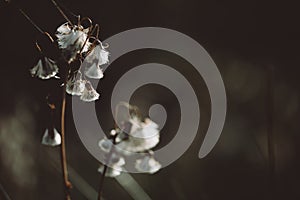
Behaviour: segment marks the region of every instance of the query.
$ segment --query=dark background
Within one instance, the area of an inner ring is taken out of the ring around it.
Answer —
[[[274,199],[300,199],[300,177],[298,156],[299,134],[299,67],[298,56],[300,41],[299,16],[299,6],[293,2],[285,1],[231,0],[227,1],[205,0],[99,1],[58,1],[74,13],[89,17],[101,26],[100,39],[104,40],[113,35],[132,28],[153,26],[173,29],[188,35],[200,43],[208,52],[216,63],[222,75],[227,92],[228,108],[225,126],[219,142],[208,156],[200,160],[197,155],[209,122],[210,112],[210,100],[205,84],[200,75],[194,75],[192,67],[185,61],[170,53],[157,50],[142,50],[129,53],[116,60],[105,73],[105,77],[98,88],[101,93],[101,100],[96,103],[97,111],[108,116],[99,123],[108,131],[114,126],[110,107],[110,96],[114,85],[122,74],[135,66],[149,62],[157,62],[170,65],[186,76],[196,91],[201,110],[201,121],[198,135],[189,149],[179,160],[154,175],[136,174],[132,175],[152,199],[189,199],[212,200],[229,199],[233,200]],[[0,41],[1,47],[0,110],[0,182],[3,188],[0,199],[4,199],[3,190],[7,192],[12,199],[63,199],[58,148],[51,148],[40,145],[40,141],[49,118],[45,97],[49,92],[59,88],[55,80],[45,81],[31,78],[28,70],[37,62],[38,54],[34,46],[35,39],[42,37],[13,5],[20,7],[44,30],[52,34],[64,20],[50,1],[42,0],[14,1],[9,5],[1,1],[0,6],[1,31]],[[81,143],[75,130],[69,102],[67,109],[67,152],[69,164],[91,187],[97,190],[99,177],[97,161],[88,153]],[[132,98],[132,103],[137,104],[146,115],[147,108],[154,103],[164,104],[170,116],[162,132],[162,140],[159,148],[171,140],[177,128],[178,118],[178,103],[172,93],[165,88],[155,85],[139,88]],[[125,188],[113,179],[106,179],[103,196],[107,199],[132,199]],[[270,183],[267,147],[267,126],[272,126],[275,146],[275,180]],[[72,192],[73,199],[87,199],[81,189],[75,186]],[[274,83],[268,88],[268,78],[272,76],[270,68],[274,69]],[[267,98],[270,90],[274,90],[274,99]],[[274,105],[271,112],[274,122],[270,122],[270,104]],[[71,19],[76,20],[68,13]]]

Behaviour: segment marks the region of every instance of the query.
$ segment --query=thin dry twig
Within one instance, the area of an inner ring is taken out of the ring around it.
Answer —
[[[61,160],[63,176],[65,191],[66,199],[69,200],[71,199],[70,193],[70,189],[73,187],[68,179],[67,160],[66,155],[65,133],[65,118],[66,100],[66,90],[67,76],[65,76],[65,78],[63,88],[62,98],[61,115]]]

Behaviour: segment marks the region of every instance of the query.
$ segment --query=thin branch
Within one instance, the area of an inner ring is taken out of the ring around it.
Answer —
[[[19,9],[19,10],[24,17],[37,29],[40,33],[44,34],[45,33],[38,25],[34,23],[32,19],[21,9]]]
[[[61,14],[68,22],[69,24],[73,26],[73,24],[63,11],[56,2],[55,0],[51,0],[51,1],[57,9]]]
[[[76,18],[80,18],[81,17],[77,14],[76,14],[73,12],[65,5],[61,2],[60,3],[60,7],[62,8],[71,15]]]
[[[22,15],[36,28],[39,32],[45,35],[49,38],[51,42],[55,42],[54,41],[53,39],[49,33],[44,31],[31,19],[27,13],[20,8],[17,8]],[[40,47],[38,47],[40,51],[41,51]]]
[[[115,148],[117,135],[114,135],[113,138],[112,144],[113,142],[113,144],[108,154],[106,163],[104,163],[104,168],[101,176],[100,181],[98,192],[98,200],[101,200],[102,190],[105,177],[105,175],[108,169],[108,163],[109,165],[113,152],[114,154]],[[137,108],[138,107],[132,106],[126,102],[120,102],[116,105],[115,112],[115,128],[118,128],[117,122],[117,118],[119,110],[120,107],[123,106],[129,109],[129,112],[132,108],[135,112]]]
[[[104,168],[101,176],[100,179],[99,187],[98,192],[98,198],[96,199],[101,200],[102,193],[102,189],[104,184],[102,183],[104,183],[105,175],[107,171],[108,167],[107,165],[104,165]]]
[[[70,190],[72,186],[69,180],[68,179],[67,160],[66,156],[65,137],[65,118],[66,100],[66,91],[67,75],[65,75],[65,78],[63,88],[62,100],[61,117],[61,140],[62,138],[61,145],[61,160],[63,176],[65,190],[66,200],[70,200],[71,198],[70,194]]]
[[[105,164],[104,162],[104,167],[100,180],[98,192],[98,200],[101,200],[103,186],[104,184],[105,175],[108,169],[108,165],[110,162],[112,155],[115,150],[115,146],[116,142],[115,140],[116,136],[114,136],[113,139],[113,144],[108,154],[107,158],[107,162]]]

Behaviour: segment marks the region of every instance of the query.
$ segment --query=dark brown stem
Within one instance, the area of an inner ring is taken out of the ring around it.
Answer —
[[[34,23],[32,19],[21,9],[19,9],[19,10],[24,17],[37,29],[40,33],[44,34],[44,32],[38,25]]]
[[[104,166],[102,174],[100,178],[100,180],[98,192],[98,198],[96,199],[101,200],[103,186],[104,184],[105,175],[108,169],[108,165],[110,162],[112,155],[115,150],[115,146],[116,142],[115,140],[116,136],[114,136],[113,139],[113,144],[108,154],[107,159],[105,164],[104,162]]]
[[[19,11],[32,25],[36,28],[36,30],[43,34],[47,33],[43,31],[42,28],[39,27],[29,16],[24,10],[20,8],[16,5],[15,4],[14,0],[12,3],[13,7]],[[11,1],[9,0],[4,0],[8,3],[11,3]]]
[[[66,200],[70,200],[71,198],[70,194],[70,190],[72,186],[69,180],[68,179],[67,160],[66,155],[65,136],[65,117],[66,99],[66,89],[67,75],[65,75],[65,78],[63,88],[62,100],[61,117],[61,159],[62,169],[64,184],[64,188],[66,199]]]
[[[104,167],[102,174],[100,178],[100,182],[98,192],[98,198],[96,199],[101,200],[102,192],[103,185],[105,177],[106,172],[108,168],[107,164],[106,166],[105,164]]]
[[[24,17],[36,28],[39,32],[45,35],[49,38],[52,43],[54,42],[53,38],[51,36],[48,32],[43,31],[28,15],[21,9],[19,9],[19,10]],[[36,43],[36,45],[40,52],[41,52],[41,50],[40,46]]]
[[[106,171],[107,173],[108,165],[109,163],[113,153],[114,153],[115,149],[117,135],[114,135],[113,138],[113,144],[108,154],[107,159],[105,164],[104,162],[104,166],[103,171],[101,176],[100,181],[98,192],[98,200],[101,200],[102,190],[105,177]],[[116,105],[115,112],[115,127],[116,129],[118,128],[117,121],[116,123],[120,105],[121,106],[124,106],[130,110],[133,107],[128,103],[124,102],[120,102]]]
[[[55,0],[51,0],[54,5],[61,14],[68,22],[69,24],[73,26],[73,24],[66,15],[63,11],[58,5]]]
[[[44,33],[49,39],[53,44],[54,40],[48,32],[44,32]]]

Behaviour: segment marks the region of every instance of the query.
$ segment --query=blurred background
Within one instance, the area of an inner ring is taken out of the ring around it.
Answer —
[[[286,1],[230,0],[226,1],[208,0],[199,0],[105,1],[86,0],[82,1],[61,0],[57,1],[76,14],[89,17],[101,26],[100,39],[102,40],[128,29],[151,26],[167,28],[182,32],[200,43],[205,48],[216,63],[222,76],[227,92],[228,108],[226,122],[220,139],[211,153],[203,159],[198,159],[198,152],[210,121],[210,99],[205,83],[189,63],[175,55],[164,51],[146,49],[128,53],[112,63],[97,89],[101,94],[101,98],[96,104],[96,110],[107,117],[98,121],[105,131],[109,131],[113,126],[113,120],[110,108],[110,98],[114,86],[122,74],[138,65],[150,62],[162,63],[173,67],[187,78],[195,90],[200,104],[201,114],[200,129],[191,147],[175,162],[154,175],[140,174],[123,174],[117,179],[106,179],[103,191],[104,199],[187,199],[212,200],[229,199],[233,200],[274,199],[300,199],[300,177],[298,156],[300,140],[299,131],[299,67],[298,55],[300,43],[299,14],[297,4]],[[59,89],[58,82],[54,80],[42,81],[31,77],[29,71],[38,60],[38,54],[34,44],[36,39],[42,37],[13,5],[21,8],[44,30],[53,34],[58,26],[65,21],[49,0],[11,1],[10,6],[2,0],[0,4],[1,34],[1,72],[3,76],[0,80],[1,97],[0,104],[0,199],[33,200],[63,199],[63,195],[59,156],[59,148],[51,148],[41,145],[41,139],[49,120],[49,115],[45,97],[50,92]],[[71,98],[68,97],[66,128],[67,136],[67,155],[71,179],[73,183],[72,200],[94,199],[99,183],[98,162],[90,155],[82,144],[77,134],[72,117]],[[179,119],[179,105],[174,95],[166,88],[155,85],[145,85],[135,92],[130,103],[138,105],[146,117],[150,105],[158,103],[164,105],[168,113],[168,119],[161,132],[160,148],[171,141],[178,127]],[[270,176],[268,149],[268,130],[272,130],[274,147],[275,172]],[[56,127],[60,129],[59,112],[56,112]]]

